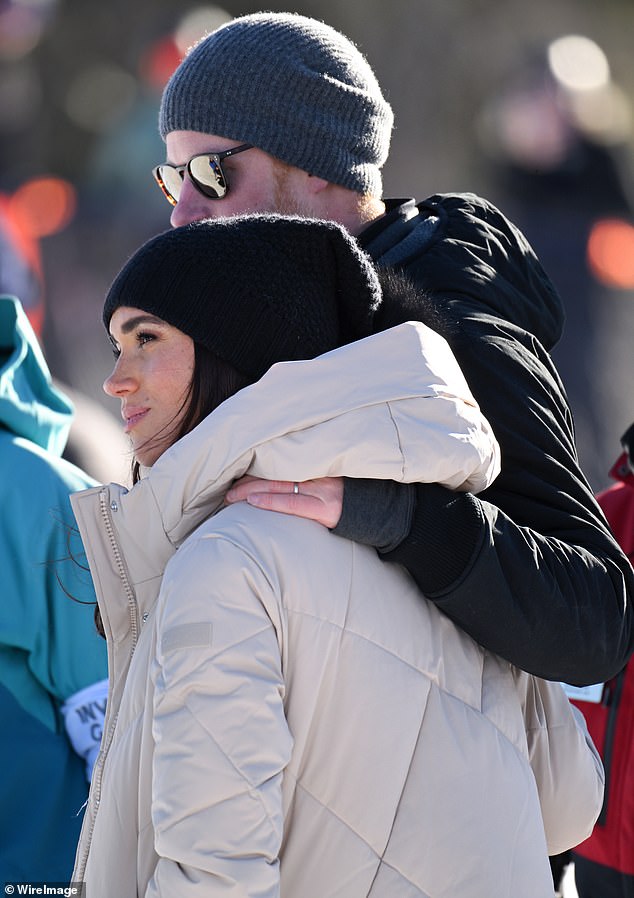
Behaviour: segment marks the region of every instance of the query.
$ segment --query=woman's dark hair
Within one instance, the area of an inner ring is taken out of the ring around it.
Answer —
[[[184,416],[178,427],[174,429],[172,442],[175,442],[195,428],[199,423],[224,401],[244,387],[252,383],[252,379],[241,373],[210,350],[194,341],[195,358],[192,379],[187,393],[177,414],[185,410]],[[132,480],[135,484],[140,478],[140,464],[134,459],[132,466]]]

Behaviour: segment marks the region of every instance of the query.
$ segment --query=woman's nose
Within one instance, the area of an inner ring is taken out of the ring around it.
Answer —
[[[125,370],[120,357],[116,363],[111,374],[106,379],[103,384],[103,389],[106,394],[113,397],[119,397],[130,392],[134,389],[134,380],[130,372]]]

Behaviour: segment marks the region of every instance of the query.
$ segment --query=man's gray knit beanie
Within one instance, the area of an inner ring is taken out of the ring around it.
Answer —
[[[249,143],[291,165],[331,182],[364,194],[381,196],[381,168],[387,158],[393,122],[392,110],[384,98],[371,67],[353,43],[325,23],[292,13],[261,13],[238,17],[205,37],[190,50],[164,89],[159,117],[159,129],[162,137],[175,130],[189,130]]]

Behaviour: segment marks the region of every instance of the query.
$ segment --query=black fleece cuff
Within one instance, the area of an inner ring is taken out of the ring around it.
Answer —
[[[415,501],[415,485],[371,479],[344,478],[344,490],[342,514],[336,527],[331,531],[338,535],[362,543],[373,546],[381,551],[388,551],[398,545],[410,531]]]
[[[415,510],[410,531],[404,540],[392,550],[381,555],[382,560],[400,563],[412,574],[422,592],[430,598],[447,591],[461,579],[471,566],[482,542],[486,521],[477,498],[469,493],[457,493],[437,484],[417,484]]]

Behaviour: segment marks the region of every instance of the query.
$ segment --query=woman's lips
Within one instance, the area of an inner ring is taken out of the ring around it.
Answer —
[[[123,415],[125,421],[124,432],[129,433],[145,416],[148,413],[149,409],[133,409],[131,410],[126,410]]]

